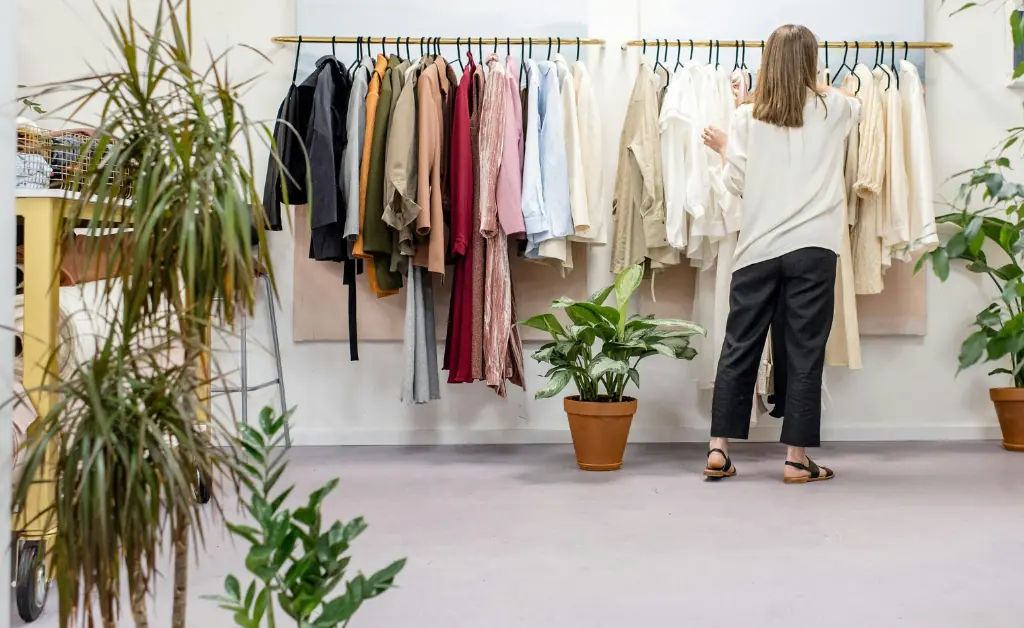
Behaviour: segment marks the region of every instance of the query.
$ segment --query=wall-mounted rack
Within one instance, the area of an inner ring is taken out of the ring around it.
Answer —
[[[765,44],[765,40],[706,40],[672,39],[658,38],[660,39],[646,39],[630,40],[623,44],[621,48],[647,46],[654,47],[658,45],[665,47],[686,47],[705,48],[709,47],[732,48],[740,48],[745,47],[753,49],[760,48]],[[953,44],[948,42],[898,41],[854,41],[830,40],[819,42],[819,48],[839,49],[848,48],[874,49],[880,47],[889,48],[895,45],[896,50],[907,49],[945,50],[953,48]]]

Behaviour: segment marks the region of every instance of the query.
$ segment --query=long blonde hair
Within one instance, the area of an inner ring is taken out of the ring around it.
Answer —
[[[775,30],[766,43],[760,69],[758,82],[753,97],[753,116],[757,120],[780,127],[801,128],[804,121],[804,110],[810,90],[825,106],[824,95],[819,91],[817,74],[818,56],[818,42],[814,34],[806,27],[799,25],[784,25]]]

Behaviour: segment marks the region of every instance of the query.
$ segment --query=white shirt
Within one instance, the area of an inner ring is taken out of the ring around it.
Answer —
[[[742,224],[735,254],[734,270],[781,256],[802,248],[817,247],[839,252],[845,205],[844,179],[845,141],[853,122],[852,104],[840,92],[828,91],[824,96],[824,106],[818,97],[809,97],[804,110],[804,125],[800,128],[782,128],[753,119],[753,106],[749,104],[739,107],[733,117],[728,141],[724,182],[729,191],[743,198]]]
[[[900,70],[903,111],[904,146],[909,184],[910,251],[933,250],[939,242],[936,230],[933,191],[933,183],[928,126],[925,112],[923,87],[916,66],[906,61],[900,61]]]
[[[590,227],[582,232],[578,231],[572,239],[576,240],[603,244],[607,243],[607,226],[606,214],[610,216],[610,205],[606,211],[602,191],[602,164],[604,157],[602,150],[602,123],[591,79],[583,62],[577,61],[573,64],[572,71],[576,96],[577,117],[579,128],[579,137],[586,188]]]

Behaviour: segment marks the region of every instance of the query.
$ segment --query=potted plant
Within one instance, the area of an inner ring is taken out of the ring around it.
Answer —
[[[996,295],[976,316],[972,325],[974,329],[962,343],[958,358],[960,371],[981,362],[1003,363],[988,374],[1001,377],[1010,385],[990,388],[990,397],[995,406],[1003,436],[1003,447],[1013,451],[1024,451],[1024,280],[1024,237],[1024,186],[1008,181],[1003,174],[1011,165],[1005,152],[1024,131],[1023,127],[1014,130],[1001,155],[966,174],[967,180],[961,185],[958,200],[962,210],[936,218],[938,223],[950,225],[956,230],[943,244],[922,256],[917,268],[930,261],[935,273],[942,282],[950,276],[950,260],[964,260],[968,271],[988,276],[996,288]],[[971,206],[972,197],[981,197],[982,207]]]
[[[974,330],[962,343],[958,358],[959,371],[981,362],[1003,363],[989,372],[989,376],[999,376],[1008,386],[991,387],[989,393],[999,419],[1004,449],[1024,453],[1024,280],[1024,186],[1005,178],[1011,168],[1010,149],[1020,150],[1024,126],[1008,129],[1008,134],[1000,143],[1001,149],[996,157],[985,161],[980,167],[957,173],[963,179],[953,206],[957,211],[938,217],[936,222],[952,227],[952,235],[936,249],[923,255],[917,264],[916,271],[930,261],[934,272],[943,283],[949,278],[951,260],[964,260],[967,271],[988,276],[996,288],[996,296],[977,314],[973,323]],[[1024,20],[1014,6],[1010,12],[1009,25],[1015,46],[1024,45]],[[987,3],[967,2],[959,5],[954,14]],[[1024,61],[1013,70],[1014,80],[1024,75]]]
[[[215,446],[230,439],[205,404],[211,383],[209,331],[254,305],[257,263],[273,277],[266,241],[264,213],[251,168],[255,134],[269,138],[266,128],[250,121],[238,100],[242,85],[229,82],[225,56],[214,57],[207,68],[194,65],[190,0],[160,0],[153,25],[139,24],[128,0],[125,15],[104,15],[117,65],[111,71],[49,87],[42,93],[71,92],[67,104],[53,112],[73,118],[88,102],[100,105],[99,121],[89,139],[74,151],[62,238],[79,226],[96,235],[115,226],[107,238],[88,238],[84,264],[105,270],[101,290],[110,302],[110,333],[100,341],[95,354],[48,388],[61,400],[46,411],[24,445],[25,471],[14,492],[14,506],[23,506],[43,465],[52,465],[55,500],[39,517],[56,536],[18,568],[42,574],[47,561],[58,584],[61,627],[68,627],[76,618],[106,626],[118,625],[122,586],[129,590],[132,616],[137,626],[148,626],[147,605],[163,549],[170,545],[173,562],[173,605],[168,622],[176,628],[185,625],[190,549],[204,541],[202,503],[211,501],[211,478],[233,481],[236,462],[230,449]],[[38,616],[46,597],[44,587],[27,587],[24,601],[19,580],[19,611],[28,621]],[[117,255],[107,257],[99,242],[112,242]]]
[[[552,365],[546,374],[549,382],[534,395],[538,400],[559,394],[571,381],[575,384],[578,394],[565,397],[564,402],[579,468],[586,470],[599,471],[615,470],[621,467],[632,419],[637,407],[637,400],[624,394],[629,382],[639,387],[638,363],[644,358],[661,355],[676,359],[691,360],[698,354],[690,345],[690,337],[707,333],[701,325],[678,319],[658,319],[651,316],[627,315],[628,302],[643,278],[643,266],[633,265],[620,272],[613,285],[598,291],[587,300],[578,302],[566,297],[552,302],[552,308],[564,310],[571,324],[564,327],[552,313],[538,315],[517,324],[548,332],[553,339],[531,355],[536,361]],[[616,307],[604,305],[614,290]]]

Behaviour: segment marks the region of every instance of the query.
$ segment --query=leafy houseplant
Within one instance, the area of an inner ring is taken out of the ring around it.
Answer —
[[[1009,387],[991,387],[990,396],[995,406],[1003,434],[1003,446],[1009,450],[1024,451],[1024,236],[1024,186],[1006,178],[1011,166],[1012,149],[1020,149],[1024,126],[1008,129],[1008,134],[1000,143],[1001,149],[995,158],[987,159],[981,166],[957,174],[962,180],[954,206],[957,211],[939,217],[936,222],[953,227],[953,233],[942,245],[921,257],[917,269],[929,262],[941,282],[949,278],[951,260],[963,260],[968,271],[987,276],[995,288],[995,297],[974,317],[973,330],[962,343],[958,358],[959,371],[985,361],[1002,364],[990,371],[988,375],[1005,377]],[[1024,24],[1015,6],[1010,13],[1009,25],[1015,46],[1024,45]],[[995,1],[963,3],[954,13]],[[1014,79],[1024,75],[1024,61],[1014,69]]]
[[[538,315],[517,324],[548,332],[553,339],[531,355],[536,361],[552,365],[546,375],[550,381],[534,394],[537,399],[556,396],[572,381],[579,395],[565,397],[565,403],[579,466],[587,470],[612,470],[620,468],[631,421],[637,404],[635,399],[625,396],[625,388],[631,382],[639,388],[639,361],[659,354],[675,359],[692,360],[698,352],[690,346],[690,337],[707,333],[701,325],[679,319],[659,319],[652,316],[627,315],[629,299],[639,286],[643,276],[643,266],[633,265],[620,272],[613,285],[598,291],[586,301],[577,301],[564,297],[551,303],[553,308],[564,310],[571,324],[565,328],[552,313]],[[615,292],[615,308],[604,304]]]
[[[56,503],[41,515],[56,525],[56,540],[45,548],[58,581],[61,627],[66,628],[77,618],[111,627],[118,623],[121,584],[129,585],[135,625],[148,626],[147,603],[165,535],[174,549],[172,627],[185,626],[190,547],[203,543],[200,502],[210,500],[210,477],[219,470],[231,476],[230,453],[212,446],[221,432],[205,405],[211,383],[209,336],[218,319],[230,326],[239,308],[253,308],[257,264],[273,277],[265,234],[265,217],[252,172],[254,133],[267,138],[266,128],[249,121],[237,97],[244,84],[229,81],[225,56],[215,57],[205,69],[194,64],[190,0],[159,0],[153,25],[139,23],[128,0],[125,15],[104,14],[117,66],[111,71],[50,86],[41,93],[72,93],[66,104],[50,113],[73,119],[88,105],[99,106],[99,121],[66,174],[72,193],[64,200],[62,239],[82,225],[93,235],[118,224],[107,238],[88,238],[85,264],[103,270],[102,292],[116,302],[112,331],[94,355],[49,390],[64,400],[46,411],[25,446],[28,468],[14,495],[15,506],[23,506],[48,448],[56,452]],[[114,256],[100,245],[113,241]],[[41,612],[39,600],[28,614]]]
[[[378,596],[393,586],[395,576],[404,568],[405,560],[399,560],[369,577],[359,574],[345,583],[344,576],[351,559],[345,555],[352,541],[367,528],[361,517],[347,523],[335,522],[325,529],[321,515],[321,504],[339,482],[332,480],[310,495],[305,505],[291,512],[283,507],[294,486],[280,491],[274,491],[287,466],[282,449],[284,417],[275,417],[268,407],[260,414],[260,430],[243,424],[238,445],[250,461],[241,463],[240,482],[250,495],[241,503],[258,527],[228,523],[230,532],[251,544],[245,566],[256,578],[244,591],[235,574],[225,578],[225,595],[215,598],[225,610],[233,611],[236,624],[244,628],[275,627],[277,607],[294,621],[299,628],[333,628],[346,625],[364,601]],[[343,583],[344,593],[329,600],[331,593]]]

